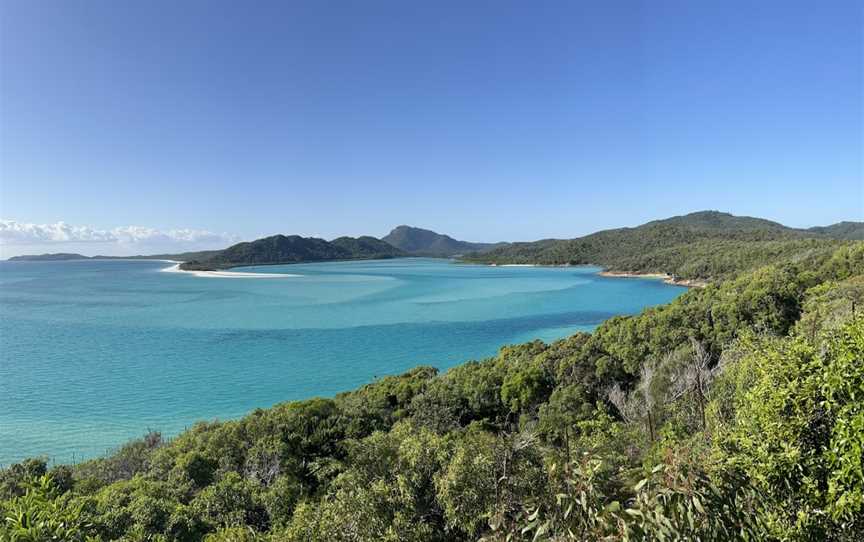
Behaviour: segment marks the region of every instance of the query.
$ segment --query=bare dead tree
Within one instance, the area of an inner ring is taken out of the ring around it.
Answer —
[[[266,487],[270,485],[278,478],[282,471],[280,456],[280,451],[275,447],[255,446],[249,453],[244,465],[244,475],[249,478]]]
[[[613,404],[625,422],[632,423],[638,419],[633,403],[629,395],[617,383],[608,389],[606,394],[609,402]]]
[[[655,414],[656,402],[651,390],[655,372],[653,367],[643,363],[640,373],[640,379],[633,393],[627,394],[617,383],[607,391],[607,398],[616,408],[624,420],[630,423],[644,420],[651,440],[656,440],[656,429]]]
[[[676,400],[687,394],[692,394],[696,402],[702,429],[706,428],[705,410],[710,385],[717,371],[711,369],[712,357],[703,344],[694,338],[691,338],[691,354],[687,364],[672,379],[672,397]]]
[[[647,363],[643,363],[640,372],[640,378],[637,389],[642,395],[642,401],[646,415],[650,438],[653,442],[656,437],[656,432],[654,416],[656,406],[654,396],[651,390],[655,372],[653,367],[649,366]]]

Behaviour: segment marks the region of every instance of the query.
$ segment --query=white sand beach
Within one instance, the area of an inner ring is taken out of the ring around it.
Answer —
[[[189,271],[180,269],[180,263],[159,270],[163,272],[169,272],[189,274],[199,277],[218,278],[259,278],[263,279],[284,278],[291,278],[300,277],[303,275],[282,273],[259,273],[245,272],[223,271]]]

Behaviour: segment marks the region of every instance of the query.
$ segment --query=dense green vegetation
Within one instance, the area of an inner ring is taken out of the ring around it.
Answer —
[[[246,265],[284,264],[317,261],[359,259],[377,259],[397,257],[406,255],[402,251],[374,237],[364,236],[358,238],[341,237],[329,242],[318,238],[304,238],[296,235],[290,236],[277,235],[248,242],[239,243],[221,251],[216,252],[202,258],[185,261],[180,267],[185,270],[214,270]]]
[[[829,226],[809,228],[809,231],[837,239],[856,240],[864,240],[864,222],[843,221]]]
[[[864,224],[847,222],[832,226],[807,230],[794,229],[762,219],[742,217],[711,211],[707,211],[647,223],[639,227],[607,230],[572,240],[546,240],[529,243],[515,243],[483,253],[466,255],[465,260],[481,263],[525,263],[549,265],[565,265],[596,264],[618,272],[647,273],[665,273],[681,279],[719,279],[744,270],[784,260],[789,262],[820,257],[818,253],[832,250],[844,240],[854,238],[855,227],[864,228]]]
[[[447,257],[475,252],[483,252],[504,244],[475,243],[456,240],[448,236],[424,229],[402,225],[395,228],[386,236],[382,240],[409,254],[417,256]]]
[[[43,460],[30,460],[0,471],[1,540],[355,541],[378,540],[860,540],[864,535],[864,340],[864,244],[805,240],[793,257],[779,248],[772,263],[761,265],[745,252],[723,270],[727,278],[687,292],[670,304],[606,321],[592,334],[580,333],[548,345],[538,341],[505,347],[494,358],[468,362],[442,374],[423,366],[338,396],[281,404],[234,421],[201,423],[169,441],[154,432],[104,458],[48,470]]]

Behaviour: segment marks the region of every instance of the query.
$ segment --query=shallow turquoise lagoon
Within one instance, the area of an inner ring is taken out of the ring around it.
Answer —
[[[145,261],[0,262],[0,465],[39,454],[61,463],[98,455],[152,429],[173,435],[200,419],[230,418],[283,401],[331,395],[423,363],[444,369],[464,361],[493,355],[501,345],[539,338],[548,342],[580,330],[590,330],[612,315],[634,313],[648,306],[669,302],[684,290],[655,280],[613,279],[596,276],[596,268],[495,267],[464,265],[433,259],[402,259],[381,261],[339,262],[248,268],[239,271],[301,275],[281,278],[210,278],[162,271],[169,263]]]

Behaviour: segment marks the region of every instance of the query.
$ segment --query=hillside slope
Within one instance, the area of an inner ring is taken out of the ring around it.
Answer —
[[[715,211],[703,211],[650,222],[637,227],[606,230],[575,239],[515,243],[486,252],[467,255],[464,260],[479,263],[510,264],[575,265],[593,264],[602,266],[612,271],[630,273],[663,273],[684,279],[717,279],[731,272],[775,260],[784,254],[791,258],[826,243],[831,245],[838,243],[829,233],[790,228],[778,223],[753,217],[741,217]]]
[[[808,231],[825,236],[838,239],[855,240],[864,240],[864,222],[845,221],[827,226],[815,227],[809,228]]]

